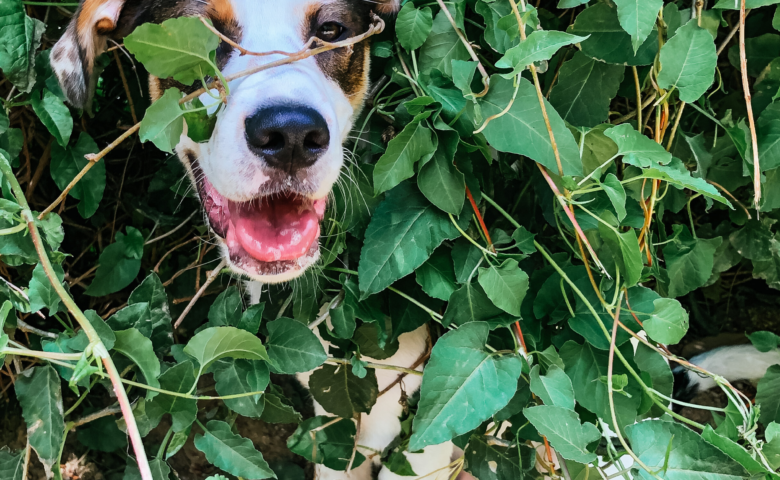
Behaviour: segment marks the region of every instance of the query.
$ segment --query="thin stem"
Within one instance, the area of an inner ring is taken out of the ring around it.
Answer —
[[[642,119],[642,92],[639,79],[638,70],[636,66],[632,66],[632,69],[635,85],[637,100],[637,121],[638,127],[637,129],[641,134],[643,130]]]
[[[206,290],[222,271],[222,270],[227,264],[227,260],[223,258],[217,266],[211,273],[203,284],[190,301],[185,309],[174,324],[174,329],[178,328],[184,319],[194,306],[194,305]]]
[[[467,50],[472,60],[478,63],[477,67],[481,74],[484,87],[484,89],[481,93],[475,94],[475,97],[481,97],[487,94],[489,87],[490,78],[481,62],[475,52],[472,46],[461,30],[457,26],[450,12],[442,0],[436,0],[441,8],[441,10],[446,16],[460,40]]]
[[[391,286],[387,288],[422,309],[431,316],[436,319],[440,321],[443,319],[443,316],[432,310],[413,298],[399,290]]]
[[[761,173],[757,135],[755,121],[753,113],[747,66],[745,34],[746,0],[741,0],[739,19],[739,44],[740,64],[742,83],[748,118],[749,129],[751,134],[752,149],[753,155],[754,176],[753,180],[754,186],[754,205],[757,213],[759,209],[759,204],[761,197]]]

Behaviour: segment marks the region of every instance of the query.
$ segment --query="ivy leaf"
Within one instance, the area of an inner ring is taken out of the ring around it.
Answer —
[[[410,184],[405,183],[388,192],[384,201],[377,208],[365,233],[365,239],[358,266],[360,291],[363,299],[372,294],[380,292],[397,280],[409,274],[426,261],[433,251],[437,247],[446,239],[454,239],[460,234],[448,217],[431,204]]]
[[[574,54],[572,59],[564,63],[560,71],[558,82],[553,88],[550,102],[565,121],[573,125],[583,127],[594,127],[608,120],[610,102],[616,96],[624,75],[625,67],[617,65],[612,65],[593,59],[579,51]]]
[[[35,84],[35,76],[34,61],[35,53],[40,44],[40,39],[45,29],[45,24],[39,20],[28,17],[25,12],[25,7],[21,1],[4,1],[0,6],[0,67],[3,71],[4,76],[23,93],[29,93]]]
[[[635,50],[631,35],[625,32],[620,22],[617,8],[605,3],[599,2],[587,8],[578,15],[573,26],[569,27],[569,33],[582,36],[589,35],[589,38],[580,45],[583,53],[592,58],[613,64],[635,66],[652,64],[658,50],[657,32],[655,28],[639,48]]]
[[[452,60],[469,60],[470,56],[466,48],[461,42],[457,34],[450,23],[445,13],[440,11],[434,19],[430,33],[421,48],[419,55],[419,67],[420,73],[429,73],[433,69],[437,69],[450,78],[452,75]]]
[[[455,166],[453,162],[459,141],[457,132],[437,132],[440,138],[438,147],[435,151],[431,160],[421,167],[417,179],[418,187],[428,200],[442,210],[453,215],[460,215],[465,199],[465,177]]]
[[[602,435],[592,423],[581,423],[579,415],[572,410],[562,407],[550,405],[541,405],[524,409],[523,414],[539,432],[548,439],[553,448],[566,459],[583,463],[589,463],[595,461],[598,457],[593,453],[589,452],[587,448],[588,444],[597,441]]]
[[[668,152],[659,144],[638,132],[629,124],[622,124],[604,131],[604,134],[615,142],[618,147],[618,155],[623,155],[623,162],[642,168],[647,168],[657,164],[664,165],[672,161],[672,155]]]
[[[104,249],[99,258],[99,265],[94,279],[85,292],[86,295],[98,297],[119,291],[129,285],[137,276],[140,270],[144,241],[142,234],[136,228],[128,226],[126,236],[120,232],[116,233],[115,242]]]
[[[222,421],[212,420],[206,425],[206,429],[202,435],[196,435],[194,441],[196,448],[204,453],[208,461],[231,475],[259,480],[269,478],[276,478],[276,475],[264,459],[261,453],[256,450],[251,440],[232,433],[230,425]]]
[[[269,357],[273,360],[275,368],[279,373],[291,374],[310,371],[322,365],[327,360],[327,355],[319,339],[308,327],[294,320],[286,318],[281,318],[268,324],[268,340],[266,346]]]
[[[197,419],[197,400],[164,394],[159,394],[150,402],[146,402],[146,412],[149,417],[158,421],[152,424],[158,423],[163,414],[168,413],[172,414],[172,428],[175,433],[185,430]],[[165,371],[159,378],[160,389],[178,393],[187,393],[194,387],[196,380],[194,369],[192,363],[188,361],[176,365]]]
[[[270,374],[266,363],[261,361],[229,358],[219,360],[213,364],[212,370],[216,381],[216,391],[221,396],[225,396],[264,391],[270,380]],[[254,418],[260,418],[263,413],[265,403],[260,394],[255,395],[223,400],[230,409],[241,415]]]
[[[663,251],[669,277],[668,295],[672,298],[680,297],[704,285],[711,276],[714,263],[714,253],[722,241],[721,237],[710,239],[694,238],[685,225],[673,225],[675,240],[663,247]]]
[[[361,413],[369,413],[376,402],[378,391],[377,379],[374,371],[370,370],[364,378],[357,377],[350,366],[326,364],[313,372],[309,380],[309,388],[313,397],[328,412],[341,417],[350,419]]]
[[[555,365],[550,366],[545,375],[540,375],[540,365],[535,365],[530,372],[530,387],[532,392],[541,398],[545,405],[550,405],[562,407],[570,410],[574,410],[574,391],[571,381],[562,369]]]
[[[615,3],[617,7],[618,18],[622,27],[631,37],[634,52],[636,53],[648,37],[652,31],[659,12],[663,6],[663,0],[616,0]]]
[[[763,424],[768,425],[772,422],[780,422],[780,365],[771,365],[758,383],[755,403],[761,406],[759,421]]]
[[[124,41],[125,46],[144,66],[151,74],[161,78],[171,78],[186,85],[190,85],[195,81],[214,73],[216,67],[214,63],[215,51],[220,42],[219,38],[204,25],[198,17],[179,17],[169,19],[159,24],[145,23],[136,28]]]
[[[23,463],[24,459],[24,451],[16,455],[12,455],[8,449],[8,447],[4,447],[0,449],[0,477],[7,480],[23,480],[23,473],[24,467]]]
[[[497,268],[492,266],[479,269],[479,282],[488,297],[497,306],[508,313],[517,317],[521,317],[521,305],[529,286],[529,279],[527,274],[518,267],[518,262],[513,259],[507,259]]]
[[[507,404],[514,394],[522,368],[522,362],[515,356],[496,357],[484,350],[490,328],[484,323],[470,323],[443,335],[434,346],[429,363],[424,371],[419,408],[413,424],[413,431],[408,450],[414,451],[449,440],[472,430]],[[487,390],[491,395],[484,395]]]
[[[376,163],[373,173],[375,196],[393,188],[403,181],[414,175],[414,164],[425,156],[434,153],[435,147],[431,131],[421,122],[430,115],[430,112],[422,112],[394,138],[389,143],[386,151]]]
[[[32,279],[30,280],[29,289],[27,293],[30,301],[30,312],[36,312],[40,310],[44,307],[48,307],[50,317],[59,311],[60,298],[47,276],[43,268],[42,264],[38,263],[34,269]],[[52,265],[56,277],[61,284],[64,280],[64,271],[61,265]]]
[[[40,92],[33,93],[30,98],[31,104],[35,113],[53,136],[61,147],[66,147],[70,138],[73,128],[73,120],[67,106],[56,95],[45,89],[42,93]]]
[[[159,383],[157,379],[160,374],[160,363],[154,351],[152,342],[135,328],[124,330],[114,332],[116,339],[113,349],[133,361],[139,368],[144,378],[147,385],[159,388]],[[146,396],[146,400],[151,400],[158,393],[148,390]]]
[[[139,135],[142,142],[151,141],[162,151],[172,153],[175,146],[179,143],[184,127],[184,122],[182,118],[185,112],[178,103],[182,97],[181,92],[174,87],[166,90],[164,94],[148,108],[141,124]],[[143,27],[152,24],[144,24]]]
[[[342,419],[338,421],[334,417],[316,416],[303,422],[289,438],[286,445],[292,452],[302,456],[313,463],[322,464],[328,468],[340,471],[346,470],[353,451],[356,432],[355,424],[349,419]],[[352,464],[353,469],[360,466],[366,458],[358,451]]]
[[[675,479],[704,478],[716,480],[741,479],[749,477],[744,468],[717,448],[707,443],[698,435],[681,424],[659,420],[649,420],[626,427],[626,434],[634,451],[643,462],[654,471],[664,471],[664,478]],[[654,478],[646,472],[640,471],[641,477],[647,479]]]
[[[660,87],[667,90],[675,87],[679,92],[679,98],[683,101],[690,103],[697,101],[709,88],[713,84],[717,59],[716,47],[711,34],[706,30],[698,26],[697,20],[693,19],[678,29],[676,34],[661,48],[660,55],[662,69],[658,76],[658,83]]]
[[[483,131],[488,143],[499,151],[525,155],[557,173],[557,163],[535,88],[528,80],[520,77],[518,92],[507,113],[492,120]],[[582,175],[582,168],[578,148],[571,133],[555,110],[548,103],[546,108],[560,156],[564,175]],[[494,74],[490,82],[491,87],[487,95],[480,100],[482,115],[486,118],[503,112],[509,104],[515,94],[513,82]]]
[[[643,322],[643,326],[650,338],[660,343],[671,345],[678,343],[683,337],[687,331],[689,323],[688,314],[682,306],[677,300],[666,298],[654,300],[655,309]]]
[[[465,449],[464,464],[464,469],[481,480],[523,480],[524,476],[523,468],[527,468],[533,462],[531,455],[532,450],[526,446],[518,447],[517,443],[509,447],[501,446],[489,441],[487,436],[475,434],[470,437],[468,445]]]
[[[457,288],[453,266],[450,254],[443,247],[435,250],[429,259],[418,268],[415,272],[417,282],[425,293],[434,298],[446,301]]]
[[[504,78],[511,79],[523,71],[527,66],[537,62],[548,60],[561,48],[570,45],[582,42],[589,37],[582,37],[555,30],[539,30],[532,33],[522,42],[518,45],[508,50],[505,55],[496,62],[495,66],[499,68],[512,68],[512,73],[502,74]]]
[[[517,319],[499,308],[490,300],[481,286],[467,283],[451,295],[441,324],[448,326],[453,324],[460,326],[473,322],[486,322],[491,329],[509,325],[517,320]]]
[[[16,377],[14,386],[17,398],[22,408],[22,412],[27,428],[27,433],[30,444],[37,454],[47,473],[48,478],[52,475],[52,468],[58,468],[57,462],[65,431],[61,388],[59,374],[50,366],[40,366],[26,370]]]
[[[198,377],[215,361],[226,357],[270,361],[267,352],[260,339],[246,331],[233,327],[210,327],[193,336],[183,349],[184,353],[195,359],[199,366]]]
[[[427,7],[418,10],[411,2],[407,2],[397,14],[396,23],[396,35],[401,46],[408,51],[411,51],[421,47],[430,33],[433,25],[433,18],[431,9]]]
[[[59,144],[52,145],[50,171],[52,178],[60,190],[64,190],[67,186],[89,162],[84,155],[97,153],[99,148],[92,138],[83,131],[74,145],[62,148]],[[81,201],[78,206],[79,212],[83,218],[89,218],[95,213],[103,196],[106,182],[106,171],[104,162],[97,162],[69,192],[70,196]]]

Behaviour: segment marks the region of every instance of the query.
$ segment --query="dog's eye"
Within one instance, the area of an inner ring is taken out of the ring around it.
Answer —
[[[343,26],[337,23],[333,22],[326,22],[320,26],[317,32],[317,37],[327,42],[333,42],[337,40],[341,37],[345,30]]]

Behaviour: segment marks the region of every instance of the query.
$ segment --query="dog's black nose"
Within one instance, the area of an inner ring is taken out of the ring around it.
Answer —
[[[261,157],[272,167],[292,173],[298,170],[313,165],[328,148],[330,138],[327,122],[316,110],[303,106],[271,106],[259,110],[245,120],[246,137],[249,147],[255,154]]]

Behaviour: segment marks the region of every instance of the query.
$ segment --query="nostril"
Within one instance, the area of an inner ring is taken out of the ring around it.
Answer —
[[[304,148],[311,150],[318,150],[323,149],[328,147],[329,141],[329,135],[327,130],[316,130],[308,133],[305,137],[303,143]]]
[[[279,150],[283,149],[285,145],[285,141],[284,136],[281,132],[275,131],[268,132],[264,132],[258,137],[257,142],[253,144],[258,148],[266,150]]]

